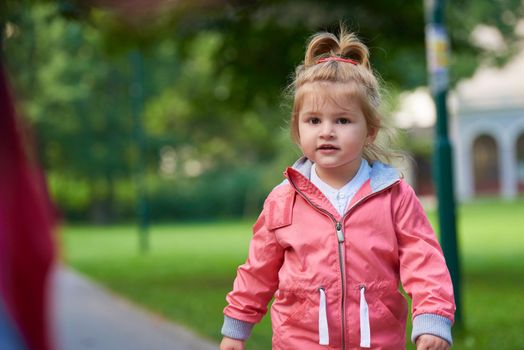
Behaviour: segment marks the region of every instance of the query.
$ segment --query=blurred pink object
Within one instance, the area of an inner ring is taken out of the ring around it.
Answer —
[[[48,297],[50,271],[54,258],[54,249],[52,234],[54,222],[52,206],[47,193],[43,174],[32,155],[26,134],[22,132],[20,120],[16,119],[15,106],[4,68],[0,65],[0,349],[20,349],[43,350],[52,349],[50,338],[48,314]]]

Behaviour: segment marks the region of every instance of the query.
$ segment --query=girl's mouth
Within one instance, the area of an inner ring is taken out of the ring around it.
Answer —
[[[317,150],[324,151],[331,151],[338,150],[339,148],[333,145],[327,144],[323,145],[320,145],[317,149]]]

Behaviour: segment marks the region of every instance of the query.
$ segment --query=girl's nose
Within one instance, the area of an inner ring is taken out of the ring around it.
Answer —
[[[333,124],[329,122],[326,122],[322,124],[321,137],[328,138],[332,138],[334,135],[334,126]]]

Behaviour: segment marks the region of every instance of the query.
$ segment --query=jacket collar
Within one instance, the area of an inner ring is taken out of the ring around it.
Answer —
[[[310,178],[313,164],[307,157],[301,157],[290,167],[284,173],[286,177],[297,190],[307,197],[312,204],[325,209],[333,213],[334,209],[328,199],[323,195],[319,189],[310,182]],[[371,162],[370,178],[359,190],[353,198],[350,204],[350,207],[365,197],[382,190],[390,186],[399,181],[400,177],[396,168],[378,161]]]

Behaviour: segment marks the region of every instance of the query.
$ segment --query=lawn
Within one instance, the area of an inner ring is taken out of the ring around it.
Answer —
[[[210,223],[187,223],[153,226],[150,231],[150,250],[146,255],[139,254],[136,228],[129,226],[94,227],[90,226],[64,226],[61,231],[62,254],[65,261],[75,269],[102,283],[112,290],[141,305],[168,318],[187,325],[203,336],[219,342],[225,295],[231,287],[237,265],[244,261],[251,233],[252,220]],[[524,349],[524,262],[524,199],[511,202],[489,199],[460,206],[458,227],[460,248],[462,254],[464,329],[455,331],[455,349],[489,349],[512,350]],[[271,334],[268,316],[256,327],[247,348],[251,350],[270,349]]]

